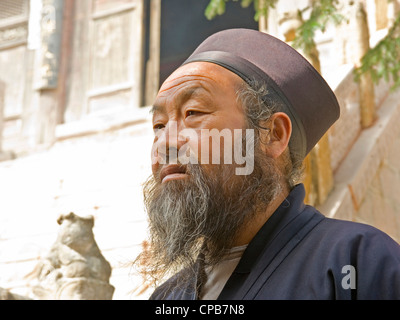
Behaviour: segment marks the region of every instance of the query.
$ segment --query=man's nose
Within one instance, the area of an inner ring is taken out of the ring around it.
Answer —
[[[178,164],[178,154],[180,149],[185,143],[185,139],[179,136],[178,126],[176,121],[169,121],[164,128],[156,133],[156,137],[154,141],[153,148],[153,155],[157,157],[157,161],[161,164]]]

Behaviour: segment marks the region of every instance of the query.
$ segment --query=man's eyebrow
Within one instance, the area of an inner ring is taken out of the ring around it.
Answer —
[[[208,92],[209,91],[205,88],[201,86],[196,86],[189,88],[184,91],[177,96],[175,104],[180,105],[184,103],[191,98],[194,94],[198,94],[200,92],[205,91],[203,92]],[[154,104],[150,110],[150,114],[161,113],[165,113],[165,109],[162,105]]]
[[[154,115],[154,113],[161,112],[165,111],[164,110],[164,108],[160,106],[156,105],[153,105],[150,110],[149,113]]]

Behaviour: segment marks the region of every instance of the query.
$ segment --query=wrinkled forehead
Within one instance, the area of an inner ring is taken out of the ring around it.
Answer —
[[[193,62],[180,67],[169,76],[162,85],[154,102],[154,109],[159,109],[158,106],[163,106],[171,103],[176,104],[180,102],[185,101],[190,97],[195,97],[196,95],[200,98],[217,99],[236,99],[237,91],[245,83],[241,78],[232,72],[222,67],[212,63],[206,62]]]
[[[208,62],[192,62],[180,67],[171,74],[164,82],[159,90],[159,94],[163,94],[164,92],[178,88],[184,84],[193,85],[197,82],[201,85],[204,85],[206,89],[210,89],[213,87],[220,88],[220,87],[237,89],[244,81],[238,76],[232,72],[216,64]]]

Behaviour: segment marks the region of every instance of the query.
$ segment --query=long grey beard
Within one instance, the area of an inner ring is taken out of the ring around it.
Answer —
[[[145,205],[148,212],[150,237],[149,245],[139,260],[143,271],[155,281],[167,274],[172,274],[184,269],[191,269],[200,252],[204,254],[207,265],[213,266],[217,264],[234,244],[238,232],[258,213],[266,210],[267,206],[276,196],[281,189],[279,182],[280,174],[271,159],[266,159],[261,163],[256,161],[253,173],[248,176],[235,176],[233,167],[228,165],[213,165],[212,175],[205,172],[201,165],[187,165],[188,178],[182,180],[170,181],[162,185],[157,178],[152,176],[148,179],[144,186]]]

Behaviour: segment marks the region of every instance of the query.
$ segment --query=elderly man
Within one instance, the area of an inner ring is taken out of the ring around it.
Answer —
[[[339,107],[333,92],[314,68],[292,48],[274,37],[254,30],[232,29],[217,33],[205,40],[185,62],[162,84],[153,107],[153,122],[155,137],[152,154],[153,174],[144,186],[145,203],[149,217],[150,243],[137,260],[144,274],[158,286],[150,299],[400,299],[400,246],[388,236],[371,226],[326,218],[314,208],[304,204],[305,189],[300,182],[303,159],[339,116]],[[224,138],[222,145],[214,142],[219,138]]]

